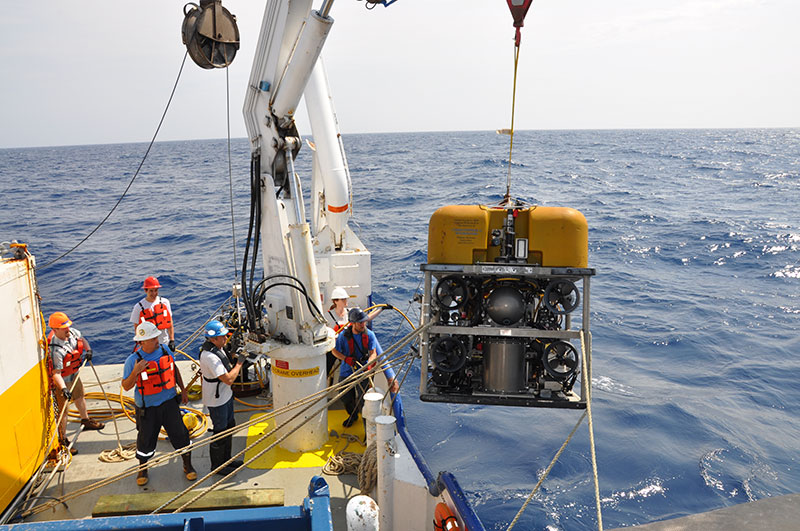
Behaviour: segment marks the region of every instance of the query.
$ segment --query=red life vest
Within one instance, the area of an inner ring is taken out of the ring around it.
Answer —
[[[366,330],[361,334],[363,351],[362,349],[357,349],[355,344],[354,335],[351,327],[345,332],[349,347],[350,355],[357,359],[358,361],[363,362],[367,360],[369,353],[369,337]]]
[[[165,303],[161,302],[161,298],[159,297],[158,302],[146,310],[140,301],[139,303],[141,310],[139,316],[139,320],[140,324],[144,320],[152,322],[160,330],[168,329],[172,327],[172,316],[169,308]]]
[[[137,378],[137,388],[143,397],[156,394],[164,390],[170,389],[174,388],[176,383],[173,357],[161,346],[162,355],[158,361],[148,361],[146,368]],[[143,357],[137,349],[137,355],[141,360]]]
[[[63,361],[63,367],[61,371],[61,377],[67,377],[77,372],[80,366],[82,354],[84,350],[84,345],[83,338],[77,338],[76,346],[74,350],[65,353]],[[47,337],[49,346],[51,346],[53,337],[55,337],[55,333],[51,330]]]

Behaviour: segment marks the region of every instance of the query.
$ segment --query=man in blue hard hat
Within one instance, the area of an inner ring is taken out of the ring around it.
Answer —
[[[246,356],[239,356],[234,366],[224,349],[229,331],[223,323],[217,320],[212,320],[205,326],[205,341],[202,346],[199,360],[202,376],[202,403],[208,408],[213,426],[212,432],[217,434],[235,426],[234,409],[234,398],[231,386],[239,374]],[[232,433],[209,444],[211,467],[217,474],[227,476],[244,463],[240,460],[235,460],[223,466],[232,456]]]
[[[374,362],[377,357],[377,352],[380,348],[378,341],[374,333],[367,328],[368,315],[359,308],[354,308],[349,311],[348,317],[351,325],[338,335],[333,352],[334,356],[341,360],[340,377],[342,381],[352,374],[354,370]],[[367,389],[367,382],[362,380],[347,392],[342,398],[348,416],[342,424],[346,427],[351,426],[357,418]],[[390,367],[384,370],[391,392],[397,392],[398,386]]]

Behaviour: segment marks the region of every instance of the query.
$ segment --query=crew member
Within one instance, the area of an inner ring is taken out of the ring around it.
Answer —
[[[228,330],[223,323],[217,320],[212,320],[206,325],[205,332],[206,340],[202,346],[199,361],[202,376],[202,401],[209,411],[213,426],[212,432],[219,433],[235,426],[234,409],[234,398],[231,386],[239,374],[246,356],[239,356],[235,366],[223,349],[228,339]],[[240,460],[235,460],[220,469],[220,466],[232,457],[232,435],[228,435],[211,443],[209,449],[212,470],[221,475],[228,475],[244,463]]]
[[[332,351],[335,357],[343,361],[340,370],[340,380],[343,380],[352,374],[355,369],[373,362],[376,358],[379,345],[375,334],[367,328],[368,315],[359,308],[352,308],[348,314],[351,325],[344,330],[337,338],[335,347]],[[342,398],[348,416],[342,424],[346,427],[351,426],[357,418],[367,389],[367,382],[362,380],[347,392]],[[399,387],[392,371],[388,368],[384,371],[391,391],[396,393]]]
[[[126,360],[124,364],[122,386],[126,391],[135,387],[134,395],[137,431],[136,456],[140,464],[144,464],[154,455],[161,427],[163,426],[171,444],[177,450],[190,444],[189,433],[182,419],[179,403],[187,404],[188,399],[180,372],[176,366],[172,352],[160,343],[161,331],[151,321],[145,321],[138,325],[133,340],[138,343],[138,347]],[[185,478],[192,481],[198,477],[192,465],[190,452],[182,455]],[[148,483],[148,469],[141,469],[137,477],[137,484],[142,486]],[[181,391],[180,397],[176,391],[176,385]]]
[[[52,365],[52,381],[54,385],[58,408],[60,412],[68,407],[68,401],[73,400],[80,414],[83,430],[99,430],[104,427],[104,423],[91,419],[88,415],[82,382],[78,376],[78,371],[84,360],[88,361],[92,360],[92,349],[87,339],[83,337],[79,330],[71,327],[72,323],[64,312],[54,312],[49,318],[49,324],[51,331],[48,337],[48,342]],[[68,447],[69,443],[66,434],[67,413],[63,413],[58,429],[60,441],[63,446]],[[77,454],[77,449],[71,448],[72,454]]]
[[[143,321],[149,321],[156,325],[160,332],[159,341],[162,345],[167,345],[171,351],[175,352],[175,335],[173,315],[170,302],[167,298],[159,296],[159,290],[161,286],[157,278],[152,275],[145,279],[142,287],[146,295],[134,305],[130,317],[130,321],[134,326],[134,330]]]

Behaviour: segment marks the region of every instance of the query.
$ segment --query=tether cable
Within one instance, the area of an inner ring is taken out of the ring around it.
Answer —
[[[182,74],[188,52],[188,49],[184,56],[176,79],[167,103],[157,127],[144,155],[133,176],[121,196],[113,207],[98,225],[87,235],[83,239],[70,249],[51,261],[37,268],[39,270],[44,269],[52,265],[69,254],[90,238],[111,216],[126,195],[139,174],[143,166],[156,139],[170,106]]]

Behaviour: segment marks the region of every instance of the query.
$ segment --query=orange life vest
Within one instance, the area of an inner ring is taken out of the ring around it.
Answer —
[[[63,367],[61,371],[61,377],[67,377],[77,372],[80,366],[82,354],[84,350],[84,345],[83,338],[77,338],[76,347],[71,351],[66,352],[63,361]],[[54,332],[51,330],[47,337],[49,346],[52,346],[52,340],[55,336]]]
[[[139,323],[143,322],[145,320],[152,322],[160,330],[168,329],[172,327],[172,317],[168,306],[162,302],[160,296],[158,302],[146,310],[140,301],[139,303],[141,310],[139,316]]]
[[[173,357],[161,346],[162,355],[158,361],[148,361],[146,368],[137,378],[137,388],[144,399],[145,396],[153,395],[165,390],[174,388],[176,383]],[[137,355],[141,360],[143,357],[137,349]]]

